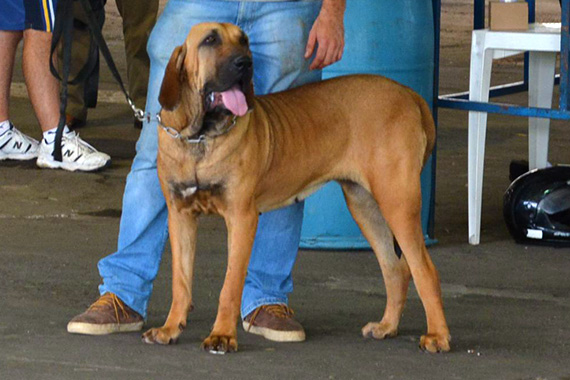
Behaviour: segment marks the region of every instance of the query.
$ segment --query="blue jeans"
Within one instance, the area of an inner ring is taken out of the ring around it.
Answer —
[[[194,24],[206,21],[227,22],[237,24],[248,34],[254,62],[254,85],[256,94],[261,95],[320,80],[322,72],[308,70],[309,62],[303,56],[310,29],[320,10],[321,1],[255,2],[204,0],[169,0],[150,37],[148,47],[151,65],[146,110],[152,114],[161,111],[158,96],[166,66],[175,47],[182,44]],[[133,309],[146,318],[147,307],[168,235],[167,226],[167,208],[159,183],[157,172],[157,125],[155,121],[144,124],[136,147],[137,151],[126,183],[117,252],[100,260],[98,268],[103,281],[99,288],[100,293],[113,292]],[[243,294],[241,311],[243,318],[261,304],[287,303],[287,296],[293,289],[291,273],[297,255],[304,205],[300,203],[281,209],[263,214],[260,218]]]

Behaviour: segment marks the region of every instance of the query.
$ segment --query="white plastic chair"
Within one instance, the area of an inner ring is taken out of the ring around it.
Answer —
[[[487,29],[474,30],[472,36],[469,99],[473,101],[488,102],[492,61],[529,51],[529,107],[551,108],[554,82],[556,55],[560,50],[560,23],[540,24],[529,24],[529,29],[525,31],[491,31]],[[468,127],[468,197],[469,243],[476,246],[480,241],[480,230],[483,174],[487,120],[487,112],[469,111]],[[550,120],[542,118],[529,118],[529,169],[546,167],[547,163]]]

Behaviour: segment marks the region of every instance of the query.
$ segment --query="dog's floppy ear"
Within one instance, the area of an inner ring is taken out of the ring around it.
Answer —
[[[180,102],[181,96],[181,86],[185,76],[184,73],[183,65],[186,54],[186,48],[184,44],[175,48],[168,63],[160,90],[159,101],[163,108],[170,111],[174,110]]]

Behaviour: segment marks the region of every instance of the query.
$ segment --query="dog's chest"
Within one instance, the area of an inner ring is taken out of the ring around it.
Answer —
[[[219,213],[219,198],[222,193],[223,186],[221,184],[213,183],[202,184],[191,180],[189,181],[170,181],[169,186],[170,192],[172,197],[181,208],[188,209],[193,212],[203,214]]]

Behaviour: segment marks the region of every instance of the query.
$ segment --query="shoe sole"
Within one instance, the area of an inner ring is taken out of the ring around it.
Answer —
[[[0,161],[6,160],[10,160],[25,161],[34,159],[38,157],[38,156],[37,152],[36,154],[24,154],[26,155],[20,154],[0,154]]]
[[[242,321],[243,328],[246,332],[262,336],[267,339],[272,341],[281,342],[301,342],[305,340],[306,336],[304,331],[281,331],[253,325],[246,321]]]
[[[84,172],[95,172],[101,170],[110,166],[112,160],[108,160],[104,165],[92,168],[83,168],[78,165],[71,164],[63,162],[55,161],[49,161],[41,160],[39,157],[36,163],[38,167],[42,168],[53,169],[61,169],[73,172],[77,171]]]
[[[114,324],[94,324],[78,322],[68,322],[67,329],[68,333],[88,335],[106,335],[115,333],[134,332],[141,331],[144,323],[143,321],[134,323],[122,324],[112,323]]]

